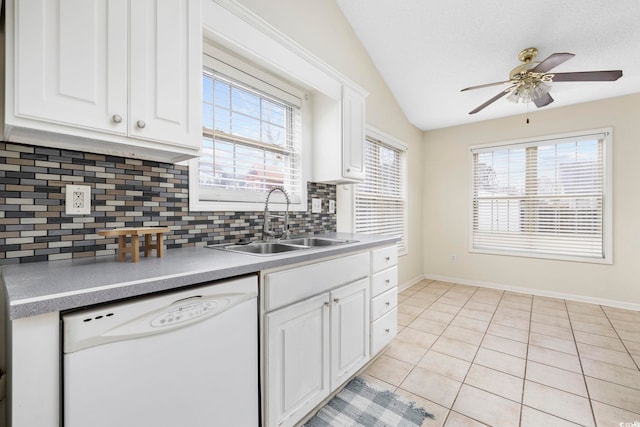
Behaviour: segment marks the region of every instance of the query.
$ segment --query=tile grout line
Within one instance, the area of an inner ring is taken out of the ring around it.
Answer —
[[[478,346],[473,358],[470,362],[469,367],[464,377],[453,401],[445,422],[449,417],[450,413],[453,412],[453,408],[458,398],[463,385],[465,385],[465,382],[472,367],[486,335],[500,303],[501,302],[505,292],[502,290],[498,303],[493,311],[492,315],[488,322],[487,328],[483,334],[483,336]],[[462,309],[477,292],[478,292],[479,288],[476,288],[471,297],[465,303],[458,312],[459,313]],[[480,421],[463,414],[461,414],[482,424],[485,424]],[[474,386],[468,385],[472,387]],[[486,390],[482,390],[486,392]]]
[[[399,386],[395,386],[394,392],[398,391],[397,390],[407,378],[413,371],[417,366],[417,362],[416,364],[411,364],[413,365],[411,369],[407,372],[407,374],[403,376],[398,385]],[[442,295],[432,302],[426,307],[423,310],[420,314],[424,313],[427,309],[437,301]],[[421,289],[421,290],[426,288],[434,282],[435,282],[435,280],[431,280],[426,286]],[[409,324],[416,320],[421,315],[417,315]],[[410,297],[409,295],[407,299],[419,292],[420,291],[415,291]],[[403,326],[403,330],[409,327],[409,325]],[[430,348],[425,351],[425,355],[428,350],[429,351]],[[424,353],[421,358],[424,357]],[[398,359],[394,358],[394,359],[399,360],[401,359]],[[403,302],[407,300],[405,298],[405,300]],[[387,357],[391,357],[393,356],[389,356]],[[386,354],[386,349],[385,352]]]
[[[586,374],[585,374],[579,347],[578,347],[572,322],[571,318],[571,314],[567,306],[566,300],[563,300],[569,321],[570,328],[576,350],[578,361],[582,375],[582,379],[584,384],[590,409],[591,409],[591,417],[595,426],[597,426],[597,422],[595,417],[595,413],[588,385],[586,379]],[[598,307],[602,310],[601,306]]]
[[[450,324],[451,322],[457,315],[462,308],[461,306],[456,313],[453,319],[448,322],[442,332],[438,335],[438,339],[436,339],[432,345],[427,349],[423,355],[420,360],[429,352],[435,343],[442,335],[442,334]],[[414,364],[410,371],[403,378],[399,385],[396,387],[396,391],[406,379],[414,370],[418,366],[419,360],[418,363]],[[434,301],[426,308],[425,308],[421,314],[423,313],[453,288],[452,285],[448,290],[443,293]],[[453,403],[450,408],[445,408],[448,410],[446,415],[442,424],[443,427],[446,423],[452,410]],[[426,287],[435,282],[433,279]],[[438,310],[433,310],[436,311]],[[428,400],[430,399],[425,399]],[[455,403],[455,398],[454,401]],[[439,405],[442,406],[444,405]]]
[[[469,301],[467,300],[464,305],[459,308],[456,312],[453,318],[447,323],[446,324],[443,330],[439,335],[438,333],[438,339],[435,340],[434,343],[435,344],[439,338],[443,336],[442,334],[451,323],[458,315],[458,314],[466,304]],[[435,303],[446,294],[451,291],[451,290],[455,285],[454,283],[454,286],[450,286],[446,291],[439,295],[437,299],[435,300],[424,309],[421,314],[423,313],[430,308]],[[415,365],[414,363],[412,367],[409,371],[403,378],[400,382],[400,384],[393,390],[396,391],[399,387],[400,389],[402,384],[406,379],[414,370],[418,366],[419,360]],[[452,406],[451,408],[446,408],[448,411],[446,416],[442,425],[444,426],[452,410]],[[433,344],[425,351],[425,352],[421,358],[420,360],[422,360],[427,353],[427,352],[431,351]],[[433,283],[437,281],[436,280],[432,280],[428,285],[421,289],[423,289],[427,287]],[[472,295],[476,293],[479,288],[475,289]],[[413,320],[417,319],[421,315],[417,315]],[[439,375],[443,375],[436,372],[433,372]],[[448,379],[450,377],[444,376]],[[403,390],[407,391],[408,390],[402,389]],[[440,406],[445,406],[437,404]],[[441,304],[445,304],[447,303],[443,303]],[[405,327],[409,327],[408,325]],[[446,304],[449,305],[451,304]],[[456,306],[451,306],[454,307]],[[433,310],[436,311],[438,310]],[[425,399],[428,400],[430,399]],[[454,401],[455,403],[455,398]]]
[[[613,329],[616,335],[624,347],[627,352],[628,357],[629,356],[636,367],[640,372],[640,368],[636,361],[631,355],[625,342],[619,334],[615,325],[611,320],[605,309],[600,305],[598,305],[603,312],[608,321]],[[611,403],[597,401],[605,405],[629,412],[635,412]],[[628,387],[627,386],[609,381],[606,379],[591,377],[592,378],[612,384],[624,387]],[[595,411],[593,411],[593,407],[591,398],[589,396],[589,401],[592,408],[592,412],[595,419]],[[583,370],[583,374],[586,383],[586,376]],[[620,365],[612,364],[610,365],[622,367]],[[608,362],[600,361],[600,362],[609,364]],[[582,370],[582,361],[580,359],[581,366]],[[588,386],[587,388],[587,392],[589,395]]]
[[[588,400],[591,411],[591,415],[594,422],[594,426],[598,426],[595,420],[595,413],[593,410],[592,401],[586,383],[586,377],[582,366],[582,362],[573,330],[573,326],[571,320],[570,311],[568,310],[566,300],[562,299],[557,299],[563,301],[573,339],[574,346],[576,347],[576,356],[580,365],[583,382],[585,383],[585,390],[587,394],[586,400]],[[538,384],[580,397],[585,398],[585,397],[570,391],[563,390],[553,386],[535,381],[529,380],[531,382]],[[577,423],[564,417],[544,411],[538,408],[531,408],[538,411],[575,424]],[[540,362],[534,362],[557,369],[578,374],[578,373],[559,367]],[[570,354],[559,350],[551,349],[555,351],[566,354]],[[532,298],[535,299],[535,294]],[[546,336],[546,334],[540,334]],[[533,309],[532,314],[533,316]]]
[[[625,341],[620,335],[615,325],[607,313],[605,309],[601,306],[599,306],[603,312],[607,320],[613,329],[616,335],[622,344],[625,349],[627,353],[638,370],[640,371],[640,366],[639,362],[636,361],[629,349]]]
[[[533,321],[533,308],[534,298],[532,295],[529,310],[529,328],[527,336],[527,343],[525,355],[525,363],[523,375],[522,391],[521,398],[520,415],[519,426],[522,427],[522,418],[524,406],[524,399],[525,389],[527,378],[527,373],[529,358],[529,354],[531,331],[531,325]]]

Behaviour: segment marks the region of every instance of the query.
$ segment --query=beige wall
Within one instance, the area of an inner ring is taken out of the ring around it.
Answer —
[[[283,0],[275,1],[253,0],[239,0],[240,3],[297,43],[369,92],[366,105],[368,124],[404,142],[409,148],[408,164],[409,178],[408,198],[409,202],[409,254],[399,259],[399,279],[401,285],[422,277],[422,204],[421,145],[422,133],[409,123],[359,41],[334,1],[302,0]],[[348,215],[349,206],[343,203],[345,194],[338,199],[339,229],[345,230],[349,227],[344,220],[346,210]],[[338,185],[338,193],[346,193],[348,199],[350,190]]]
[[[593,298],[640,305],[640,177],[640,94],[541,111],[530,114],[531,123],[527,125],[523,115],[426,132],[423,146],[424,271],[426,276],[456,279],[468,283],[481,283],[519,288],[528,288],[543,292],[555,292]],[[479,144],[612,126],[613,132],[613,265],[606,265],[468,253],[469,169],[468,145]],[[457,263],[451,263],[451,254],[457,255]]]

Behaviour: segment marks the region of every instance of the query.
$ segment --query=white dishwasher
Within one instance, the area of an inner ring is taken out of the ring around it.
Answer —
[[[165,427],[214,427],[218,426],[257,427],[259,423],[257,276],[249,276],[169,293],[159,294],[72,312],[63,315],[63,418],[65,427]]]

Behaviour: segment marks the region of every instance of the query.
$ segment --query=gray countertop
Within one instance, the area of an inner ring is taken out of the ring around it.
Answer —
[[[128,257],[126,262],[118,262],[116,256],[106,256],[3,266],[0,273],[4,288],[8,315],[11,320],[52,312],[82,307],[231,277],[254,273],[271,268],[329,257],[383,245],[394,244],[398,239],[391,237],[342,233],[328,233],[321,236],[353,240],[358,242],[321,248],[314,248],[270,256],[255,256],[199,247],[167,250],[162,258],[152,257],[141,257],[139,263],[132,263]]]

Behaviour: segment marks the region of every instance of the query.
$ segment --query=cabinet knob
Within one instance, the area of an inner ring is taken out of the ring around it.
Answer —
[[[390,283],[390,279],[385,279],[385,284],[389,285],[388,284]]]
[[[340,298],[335,298],[333,299],[334,303],[338,304],[340,300],[338,299]]]
[[[330,303],[331,302],[328,301],[324,302],[324,306],[327,307],[331,306],[330,305]]]
[[[385,257],[385,261],[388,262],[390,261],[390,257]]]
[[[390,306],[390,302],[385,302],[385,306],[388,307]]]
[[[389,333],[390,331],[389,327],[388,329],[387,327],[385,330],[385,333]]]
[[[351,168],[347,168],[346,171],[346,172],[350,173],[351,172]]]
[[[120,115],[116,114],[115,113],[112,117],[112,120],[113,122],[118,124],[122,122],[122,117]]]
[[[146,124],[144,121],[140,120],[139,119],[136,123],[137,127],[141,129],[145,128]]]

